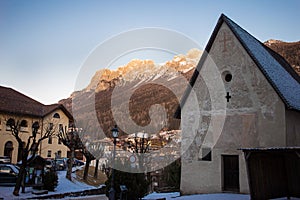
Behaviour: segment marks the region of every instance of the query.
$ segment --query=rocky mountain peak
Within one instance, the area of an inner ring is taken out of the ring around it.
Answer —
[[[113,85],[115,85],[116,81],[123,83],[130,82],[137,80],[149,80],[157,78],[161,76],[167,76],[171,77],[176,76],[176,73],[184,73],[190,70],[195,67],[199,60],[202,53],[199,49],[192,49],[185,55],[181,54],[173,57],[173,59],[162,64],[158,64],[153,61],[148,59],[144,60],[137,59],[133,59],[125,65],[121,66],[114,70],[112,69],[102,69],[98,70],[92,78],[90,84],[83,91],[94,91],[98,92],[104,90],[105,90]]]
[[[283,43],[283,41],[274,39],[270,39],[264,42],[264,44],[268,46],[272,45],[273,44]]]

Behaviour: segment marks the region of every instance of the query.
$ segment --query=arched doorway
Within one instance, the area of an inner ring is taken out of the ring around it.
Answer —
[[[5,143],[4,153],[4,157],[5,156],[11,157],[9,158],[12,159],[12,153],[14,148],[13,147],[13,143],[10,141],[9,141]]]

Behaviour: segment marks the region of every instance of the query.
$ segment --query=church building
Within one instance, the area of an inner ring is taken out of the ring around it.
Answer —
[[[245,157],[241,149],[248,148],[256,148],[295,147],[300,146],[300,78],[288,63],[279,55],[254,37],[222,13],[191,79],[190,84],[181,100],[181,107],[177,110],[176,117],[181,118],[182,130],[182,146],[187,145],[183,148],[181,176],[181,190],[183,194],[231,192],[249,193],[248,181]],[[194,123],[191,127],[187,123]],[[187,118],[186,123],[183,119]]]

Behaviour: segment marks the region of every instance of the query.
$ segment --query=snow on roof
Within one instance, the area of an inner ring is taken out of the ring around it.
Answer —
[[[263,73],[280,96],[286,104],[288,108],[300,110],[300,84],[273,56],[267,49],[263,44],[242,28],[234,22],[224,15],[222,15],[225,21],[240,41],[244,47],[260,68]]]

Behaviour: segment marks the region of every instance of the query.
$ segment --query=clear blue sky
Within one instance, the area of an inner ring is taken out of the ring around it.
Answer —
[[[225,14],[261,41],[269,39],[278,39],[286,41],[300,41],[300,28],[299,24],[300,14],[300,1],[296,0],[262,0],[240,1],[235,0],[217,1],[199,1],[167,0],[95,1],[58,1],[54,0],[48,1],[32,0],[22,1],[0,0],[0,85],[11,87],[45,104],[55,103],[60,99],[68,97],[74,89],[74,85],[81,66],[91,51],[98,45],[109,38],[122,32],[137,28],[152,27],[157,27],[174,30],[182,33],[196,41],[200,46],[204,48],[221,13]]]

